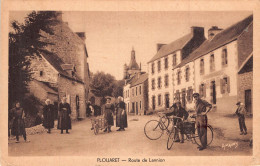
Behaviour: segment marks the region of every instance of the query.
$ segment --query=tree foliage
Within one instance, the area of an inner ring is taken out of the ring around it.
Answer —
[[[125,83],[125,81],[123,80],[119,80],[115,82],[115,84],[113,92],[113,96],[115,97],[122,96],[123,98],[123,87]]]
[[[98,72],[94,74],[93,75],[90,85],[92,93],[96,96],[100,97],[111,96],[112,96],[115,85],[115,77],[110,74],[106,74],[103,72]]]
[[[38,56],[41,54],[53,54],[45,49],[47,45],[52,44],[42,41],[43,36],[41,36],[41,30],[49,34],[53,34],[52,28],[50,27],[60,22],[56,19],[59,13],[50,11],[38,12],[33,11],[32,13],[28,14],[23,23],[19,23],[16,21],[11,22],[11,30],[9,34],[9,95],[9,108],[14,101],[18,100],[22,101],[22,100],[27,92],[27,87],[28,83],[31,79],[31,72],[29,67],[30,63],[30,58],[35,55]]]

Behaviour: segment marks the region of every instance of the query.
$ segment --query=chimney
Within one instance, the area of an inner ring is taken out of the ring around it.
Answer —
[[[191,32],[193,35],[194,36],[204,36],[204,28],[202,27],[198,27],[194,26],[192,27],[191,28]]]
[[[56,15],[57,20],[62,21],[63,21],[62,18],[62,11],[58,11],[57,10]]]
[[[212,26],[208,31],[208,40],[210,40],[217,34],[223,30],[223,29],[218,28],[218,26]]]
[[[140,72],[141,70],[141,61],[140,63]]]
[[[85,32],[76,32],[77,35],[85,42],[86,37],[85,36]]]
[[[159,51],[162,46],[167,45],[165,44],[158,43],[157,46],[157,53]]]

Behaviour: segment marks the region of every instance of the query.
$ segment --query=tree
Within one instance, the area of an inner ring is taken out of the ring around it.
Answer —
[[[56,18],[61,13],[49,11],[37,12],[33,11],[33,12],[29,14],[25,19],[24,23],[19,23],[16,21],[11,22],[12,31],[9,34],[9,82],[8,86],[9,90],[9,108],[12,106],[13,102],[17,100],[21,101],[24,97],[27,92],[27,87],[28,83],[31,79],[31,72],[29,67],[30,65],[30,58],[33,56],[40,56],[40,54],[53,54],[45,49],[48,44],[53,44],[42,41],[41,31],[50,34],[54,34],[51,27],[59,22]]]
[[[115,97],[122,96],[123,98],[123,87],[125,83],[125,81],[123,80],[119,80],[115,82],[115,86],[113,92],[113,96]]]

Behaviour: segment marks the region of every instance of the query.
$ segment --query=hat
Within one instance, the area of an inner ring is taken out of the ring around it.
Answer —
[[[110,96],[108,96],[104,98],[111,100],[111,97]]]
[[[181,101],[180,100],[176,100],[175,103],[175,104],[179,104],[177,103],[181,104]]]
[[[240,101],[236,103],[236,105],[240,105],[242,103]]]
[[[193,93],[193,97],[198,96],[199,96],[199,93]]]
[[[46,99],[45,104],[49,104],[47,103],[52,101],[50,99]]]

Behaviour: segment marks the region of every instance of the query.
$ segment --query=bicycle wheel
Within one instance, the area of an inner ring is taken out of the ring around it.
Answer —
[[[165,125],[160,125],[160,126],[162,130],[166,130],[168,128],[170,120],[169,122],[169,119],[165,116],[164,115],[161,119],[161,122]]]
[[[167,148],[169,151],[172,147],[174,143],[175,139],[173,138],[175,138],[175,134],[176,128],[173,128],[168,137],[167,144]]]
[[[212,143],[213,139],[213,128],[209,125],[207,125],[207,146],[208,146]],[[195,142],[198,146],[201,146],[201,144],[199,136],[197,131],[197,127],[195,130],[194,140]]]
[[[161,128],[162,124],[159,121],[155,120],[151,120],[149,121],[145,124],[144,131],[145,134],[147,138],[149,138],[151,140],[155,140],[159,139],[162,135],[163,134],[163,130]]]

